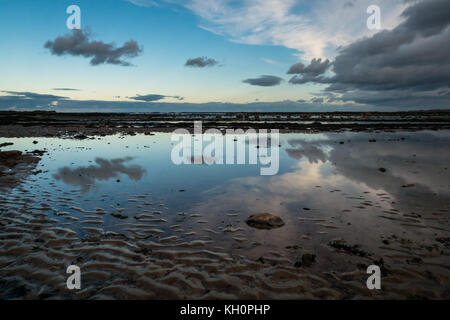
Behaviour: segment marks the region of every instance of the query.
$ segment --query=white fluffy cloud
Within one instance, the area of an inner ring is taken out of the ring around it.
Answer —
[[[335,48],[351,43],[357,38],[371,35],[375,32],[366,28],[367,15],[366,10],[369,5],[378,5],[381,9],[381,28],[390,30],[400,22],[399,17],[400,13],[407,5],[405,1],[399,0],[319,0],[315,1],[293,0],[244,0],[240,1],[228,0],[167,0],[168,2],[180,4],[187,8],[202,19],[200,26],[206,30],[222,35],[233,41],[248,44],[268,44],[279,45],[298,50],[303,61],[309,61],[313,58],[334,58]]]

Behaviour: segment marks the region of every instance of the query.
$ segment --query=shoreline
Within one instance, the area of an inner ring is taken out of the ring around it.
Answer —
[[[233,113],[229,112],[205,113],[165,113],[143,114],[121,113],[63,113],[38,111],[34,112],[24,112],[0,111],[0,137],[54,137],[83,138],[87,135],[105,136],[119,133],[132,135],[141,133],[148,134],[155,132],[170,132],[177,128],[184,128],[193,131],[194,121],[202,121],[202,127],[206,130],[210,128],[216,128],[220,130],[241,128],[266,129],[277,129],[282,133],[290,132],[295,133],[337,132],[348,131],[360,132],[405,130],[409,131],[450,129],[450,112],[444,111],[396,112],[376,112],[290,113]]]

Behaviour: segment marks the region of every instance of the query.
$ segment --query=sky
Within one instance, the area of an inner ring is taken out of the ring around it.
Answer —
[[[82,0],[0,0],[0,24],[2,32],[0,52],[0,110],[108,111],[143,112],[186,111],[324,111],[450,109],[450,1],[446,0],[210,0]],[[80,8],[81,29],[69,30],[66,21],[71,15],[65,11],[73,4]],[[374,17],[373,11],[367,12],[370,5],[379,7],[379,29],[368,28],[367,20]]]

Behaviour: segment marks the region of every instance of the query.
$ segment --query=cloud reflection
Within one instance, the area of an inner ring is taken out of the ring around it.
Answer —
[[[105,181],[114,178],[118,178],[121,174],[125,174],[130,179],[134,181],[139,181],[145,173],[145,169],[138,165],[125,165],[125,163],[133,159],[130,157],[124,157],[126,158],[113,159],[109,160],[102,158],[95,158],[96,165],[84,166],[73,169],[67,166],[59,169],[57,173],[52,176],[57,180],[60,180],[69,185],[81,187],[84,192],[88,191],[91,186],[95,184],[96,181]]]

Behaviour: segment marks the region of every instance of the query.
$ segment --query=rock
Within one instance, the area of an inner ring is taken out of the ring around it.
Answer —
[[[384,172],[382,173],[386,172],[386,169],[384,168],[380,168],[378,169],[380,172]]]
[[[346,243],[342,240],[334,240],[330,242],[329,241],[328,245],[340,251],[346,252],[346,253],[362,257],[366,257],[371,255],[370,254],[366,252],[361,250],[358,245],[350,245]]]
[[[126,219],[129,217],[124,215],[112,213],[111,216],[115,217],[113,218],[122,219]]]
[[[316,256],[316,255],[310,253],[306,253],[302,255],[301,260],[302,261],[298,260],[294,265],[296,267],[309,267],[315,262]]]
[[[0,148],[8,146],[15,144],[13,143],[8,142],[0,144]]]
[[[75,135],[74,138],[77,139],[81,140],[88,139],[88,136],[87,136],[83,134],[77,134],[79,135]]]
[[[246,220],[247,225],[254,228],[261,229],[272,229],[282,227],[284,224],[283,220],[279,217],[268,213],[262,213],[258,214],[252,215]]]
[[[436,241],[441,243],[447,246],[450,246],[450,237],[439,237],[435,239]]]
[[[12,160],[20,158],[22,156],[22,152],[20,151],[14,150],[10,150],[12,151],[6,151],[0,152],[0,160]]]
[[[35,144],[38,144],[38,141],[35,140],[31,143]]]
[[[14,167],[20,163],[28,164],[33,163],[37,163],[40,159],[40,158],[30,155],[24,154],[23,155],[21,151],[14,150],[10,150],[12,151],[6,151],[0,152],[0,166],[5,166],[9,168],[10,168]]]
[[[47,152],[44,150],[36,150],[38,149],[35,150],[27,153],[40,156],[42,156]]]

